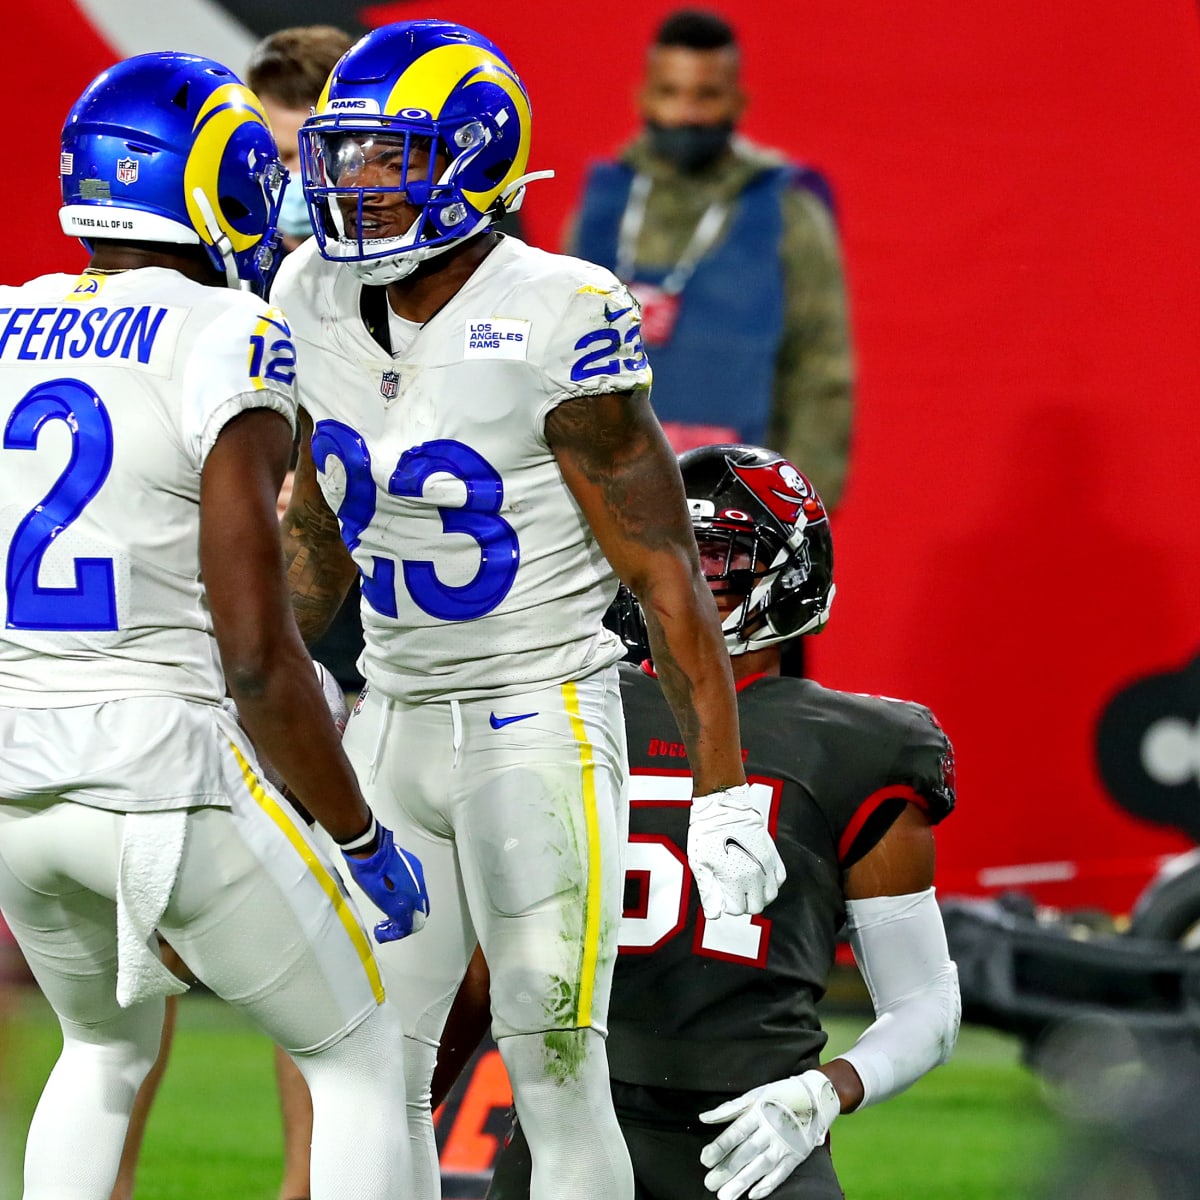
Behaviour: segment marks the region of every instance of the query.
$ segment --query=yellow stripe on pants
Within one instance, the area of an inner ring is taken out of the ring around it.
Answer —
[[[599,949],[602,871],[601,848],[595,781],[595,765],[593,752],[580,711],[576,684],[569,682],[562,685],[565,707],[580,751],[582,791],[587,841],[587,872],[585,921],[580,972],[579,994],[576,1020],[580,1028],[591,1027],[596,967]]]
[[[377,1003],[382,1003],[385,997],[385,988],[369,941],[355,914],[348,905],[338,884],[273,797],[264,790],[249,763],[234,744],[230,742],[248,790],[255,801],[287,838],[334,906],[337,915],[353,944],[370,983]]]

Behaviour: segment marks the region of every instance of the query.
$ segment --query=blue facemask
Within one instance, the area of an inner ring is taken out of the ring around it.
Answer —
[[[280,233],[290,238],[301,239],[311,236],[313,232],[308,209],[304,197],[303,188],[298,179],[292,178],[288,183],[283,196],[277,226]]]

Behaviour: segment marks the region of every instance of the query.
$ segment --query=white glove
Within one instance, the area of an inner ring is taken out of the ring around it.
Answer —
[[[830,1079],[820,1071],[810,1070],[798,1076],[755,1088],[738,1098],[699,1115],[704,1123],[717,1123],[739,1118],[701,1152],[701,1164],[711,1168],[703,1181],[707,1190],[717,1192],[718,1200],[736,1200],[749,1189],[750,1200],[760,1200],[780,1185],[826,1138],[833,1121],[840,1114],[840,1100]]]
[[[733,915],[760,913],[776,896],[786,877],[785,868],[768,830],[763,815],[751,802],[749,785],[743,785],[692,799],[687,844],[688,861],[697,886],[704,915],[709,920],[718,919],[723,912]]]

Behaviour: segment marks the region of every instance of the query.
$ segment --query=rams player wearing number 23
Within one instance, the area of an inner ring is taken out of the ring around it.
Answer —
[[[528,181],[531,115],[527,92],[500,49],[476,32],[447,22],[415,20],[371,32],[339,61],[300,136],[303,182],[316,236],[286,260],[273,293],[295,332],[303,437],[294,495],[283,524],[295,606],[306,638],[320,634],[357,573],[361,575],[366,689],[344,740],[371,804],[425,864],[432,911],[423,947],[385,946],[380,961],[404,1019],[410,1130],[416,1142],[414,1194],[424,1200],[439,1193],[428,1089],[445,1015],[477,939],[493,968],[492,1023],[533,1153],[533,1196],[628,1200],[634,1194],[628,1158],[612,1110],[603,1040],[620,913],[627,766],[615,665],[623,648],[601,623],[620,575],[643,601],[662,677],[696,769],[689,853],[709,913],[758,911],[776,895],[783,869],[761,817],[747,800],[731,671],[696,552],[677,465],[652,413],[637,303],[606,269],[533,249],[491,229],[500,216],[519,207]]]

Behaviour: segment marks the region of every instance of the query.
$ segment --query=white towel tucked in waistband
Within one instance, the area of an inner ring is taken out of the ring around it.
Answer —
[[[126,1008],[150,998],[186,992],[187,986],[163,965],[156,952],[155,931],[174,888],[183,853],[188,813],[184,810],[125,814],[117,887],[118,978],[117,983],[117,1003]]]

